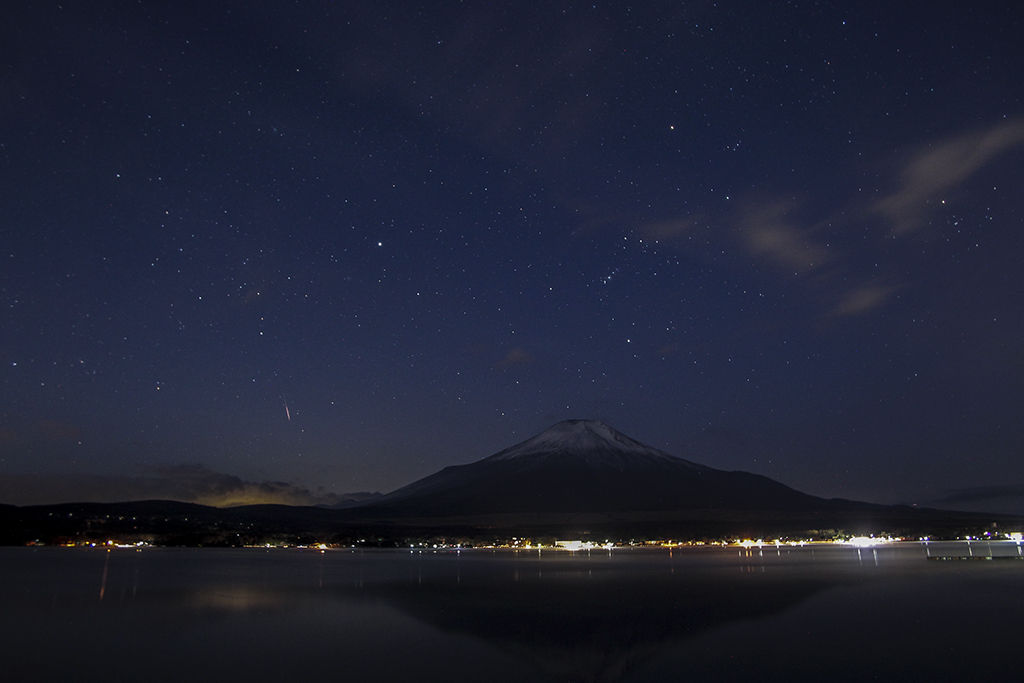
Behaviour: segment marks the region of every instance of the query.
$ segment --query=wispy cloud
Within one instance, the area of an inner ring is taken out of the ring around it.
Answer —
[[[691,251],[698,251],[711,242],[719,254],[730,249],[768,264],[791,276],[801,279],[825,305],[829,317],[860,316],[882,308],[906,283],[907,273],[913,274],[913,264],[891,262],[893,255],[902,253],[894,240],[905,238],[925,225],[931,212],[945,201],[951,205],[963,191],[965,183],[1001,155],[1024,146],[1024,119],[1013,119],[938,140],[918,148],[897,165],[889,177],[890,191],[867,203],[858,194],[840,198],[831,206],[818,207],[817,213],[828,217],[807,221],[804,203],[790,197],[767,196],[747,198],[736,213],[723,215],[714,220],[703,216],[698,220],[688,216],[658,220],[640,228],[643,235]],[[864,255],[873,254],[871,274],[863,272]],[[699,228],[716,222],[717,229]],[[732,235],[735,241],[730,245],[724,235]]]
[[[510,350],[500,362],[496,365],[499,367],[507,367],[532,363],[535,358],[534,356],[521,347],[517,347]]]
[[[799,227],[789,215],[794,208],[793,202],[776,201],[772,203],[748,206],[741,217],[739,226],[748,250],[758,256],[763,257],[786,269],[799,274],[808,272],[825,264],[832,259],[829,249],[816,241],[812,230]]]
[[[1000,484],[949,489],[937,497],[925,496],[914,500],[914,504],[930,508],[984,512],[997,514],[1024,515],[1024,484]]]
[[[1002,501],[1009,499],[1024,499],[1024,485],[989,485],[991,486],[971,487],[950,491],[943,497],[935,501],[935,503],[949,504],[966,503],[980,503]]]
[[[898,287],[879,280],[875,280],[854,287],[845,292],[838,303],[832,311],[833,316],[848,316],[865,314],[883,305],[890,296]]]
[[[1024,144],[1024,121],[1019,119],[998,124],[987,129],[963,134],[941,142],[930,144],[913,154],[900,173],[900,188],[874,204],[871,210],[887,218],[895,235],[904,234],[920,228],[925,222],[929,209],[944,200],[943,195],[951,192],[999,155]]]
[[[311,490],[288,482],[272,481],[256,482],[246,481],[236,476],[213,471],[200,464],[184,464],[151,468],[144,476],[110,476],[81,474],[59,475],[27,474],[0,474],[0,503],[27,505],[67,502],[114,502],[157,499],[174,500],[223,507],[253,504],[334,505],[345,502],[356,494],[338,494],[321,489]]]
[[[642,231],[645,237],[655,240],[670,239],[683,236],[692,232],[701,220],[701,216],[667,220],[651,223],[643,227]]]

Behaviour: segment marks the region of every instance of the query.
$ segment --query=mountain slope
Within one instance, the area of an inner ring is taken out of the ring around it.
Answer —
[[[800,511],[829,508],[833,503],[795,490],[760,475],[719,470],[675,457],[629,438],[599,421],[569,420],[557,424],[537,436],[475,463],[447,468],[393,492],[360,509],[412,516],[449,516],[512,513],[606,513],[697,509],[770,510]]]

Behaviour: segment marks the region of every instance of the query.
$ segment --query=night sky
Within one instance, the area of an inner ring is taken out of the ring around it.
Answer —
[[[0,33],[0,500],[19,504],[137,496],[219,501],[210,491],[246,499],[330,502],[332,493],[392,490],[444,467],[479,460],[567,418],[596,418],[647,444],[716,468],[760,473],[819,496],[1024,513],[1024,5],[1018,2],[439,2],[40,2],[5,7]]]

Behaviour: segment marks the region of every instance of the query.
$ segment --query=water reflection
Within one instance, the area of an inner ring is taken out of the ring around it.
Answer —
[[[963,652],[1012,651],[1019,638],[1024,562],[938,562],[927,558],[962,556],[979,558],[1020,556],[1018,547],[931,544],[869,548],[781,547],[562,553],[511,552],[305,551],[0,549],[0,603],[4,610],[0,641],[13,669],[4,681],[275,680],[313,676],[330,680],[509,681],[789,680],[882,678],[908,680],[951,680],[970,674]]]
[[[383,599],[403,612],[442,630],[472,635],[530,662],[559,681],[617,681],[667,643],[676,643],[732,621],[755,619],[782,612],[814,594],[853,579],[840,573],[794,577],[760,573],[722,573],[721,568],[685,567],[686,577],[676,573],[676,562],[656,570],[646,563],[639,567],[598,565],[553,567],[546,562],[535,567],[516,567],[512,582],[500,582],[484,575],[462,580],[457,591],[442,578],[423,583],[378,587]]]
[[[108,573],[110,556],[110,552],[108,549],[104,557],[104,562],[102,575],[100,585],[99,598],[101,602],[105,596],[106,584]]]

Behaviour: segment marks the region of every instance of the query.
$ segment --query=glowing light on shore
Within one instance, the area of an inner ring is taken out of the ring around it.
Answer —
[[[888,537],[882,538],[860,536],[858,537],[853,537],[846,541],[843,541],[842,543],[859,547],[868,547],[893,542],[894,539]]]
[[[605,544],[598,544],[587,541],[577,541],[555,541],[555,547],[559,549],[575,552],[582,550],[599,549],[603,549],[610,550],[615,545],[607,541]]]

